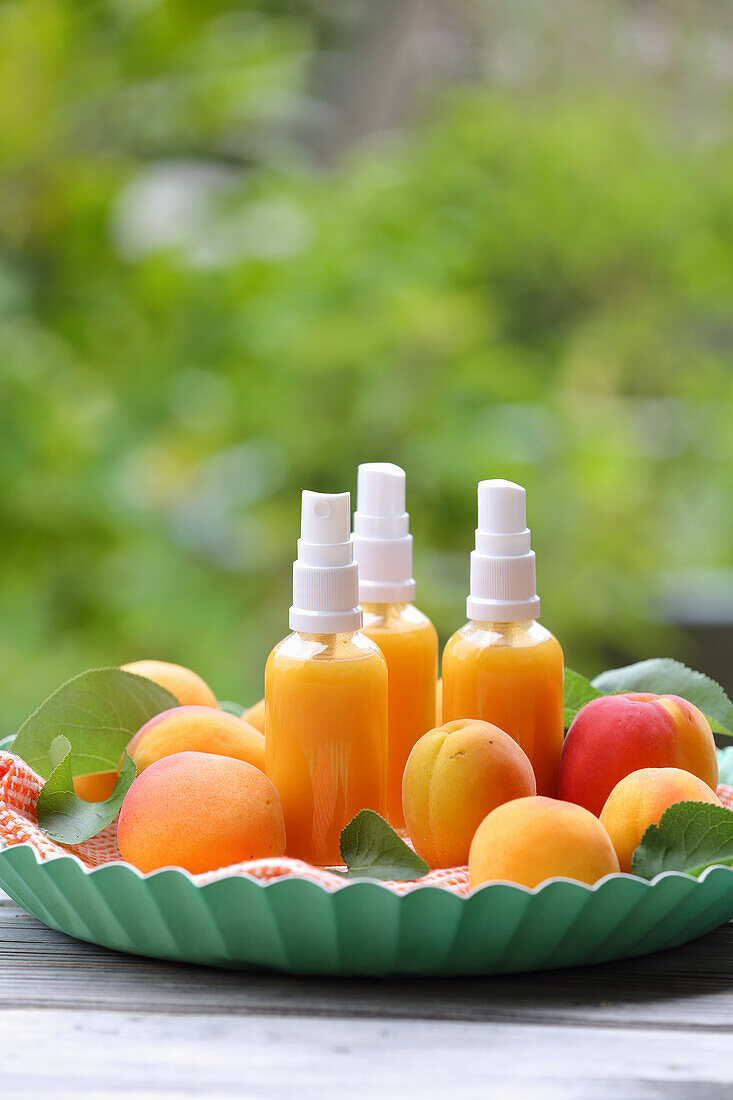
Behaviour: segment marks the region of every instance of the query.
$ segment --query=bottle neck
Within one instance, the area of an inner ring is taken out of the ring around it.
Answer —
[[[368,614],[384,615],[388,612],[401,612],[412,606],[410,601],[369,602],[362,601],[361,605],[364,612]]]
[[[459,632],[461,636],[472,644],[480,648],[488,646],[505,646],[517,648],[536,644],[552,636],[537,620],[524,619],[511,622],[486,620],[470,620]]]
[[[343,631],[328,633],[315,633],[307,631],[291,633],[283,644],[286,653],[300,660],[353,660],[377,656],[381,657],[381,652],[376,644],[360,631]]]
[[[500,621],[490,620],[468,619],[468,625],[478,629],[501,633],[509,633],[517,629],[528,629],[537,624],[537,619],[520,619],[512,621]]]
[[[293,633],[302,640],[308,642],[313,642],[324,645],[331,645],[351,642],[357,634],[361,633],[357,630],[351,630],[333,633],[317,633],[301,631],[294,631]]]

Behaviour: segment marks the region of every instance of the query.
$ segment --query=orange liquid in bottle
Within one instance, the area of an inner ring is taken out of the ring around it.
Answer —
[[[278,790],[285,820],[288,855],[319,865],[341,864],[339,841],[341,831],[356,812],[366,807],[386,816],[387,738],[387,667],[380,649],[360,632],[326,635],[295,633],[284,639],[269,655],[265,673],[265,724],[267,772]]]
[[[402,779],[407,758],[416,741],[435,726],[436,689],[438,650],[437,632],[429,619],[410,603],[363,604],[364,618],[363,633],[376,642],[386,658],[388,673],[388,819],[394,828],[403,829],[405,825],[402,803]]]
[[[497,623],[471,621],[455,633],[447,643],[443,655],[443,722],[466,718],[476,718],[495,724],[515,739],[530,759],[535,772],[538,795],[556,796],[558,769],[564,734],[563,685],[563,653],[560,645],[553,635],[537,622]]]

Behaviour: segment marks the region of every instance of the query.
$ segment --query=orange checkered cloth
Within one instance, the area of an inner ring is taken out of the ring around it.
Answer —
[[[0,750],[0,847],[29,843],[41,860],[72,854],[89,870],[107,863],[122,860],[116,838],[116,821],[94,837],[80,845],[66,846],[49,839],[38,826],[36,819],[36,803],[43,781],[19,756]],[[305,878],[318,883],[330,890],[340,889],[346,884],[343,879],[324,868],[319,868],[299,860],[286,858],[269,858],[229,866],[213,872],[192,876],[197,883],[203,884],[233,875],[247,876],[265,883],[291,876]],[[439,886],[462,896],[469,892],[468,869],[462,866],[432,871],[418,881],[408,882],[391,881],[382,884],[396,893],[403,894],[425,885]],[[716,792],[724,805],[733,810],[733,786],[721,785]]]
[[[86,868],[90,869],[122,859],[116,840],[116,821],[96,836],[81,844],[65,846],[48,838],[38,826],[36,818],[36,803],[43,781],[19,756],[0,750],[0,848],[26,843],[31,845],[40,860],[45,860],[71,854],[77,857]],[[264,859],[232,865],[213,872],[192,876],[197,883],[203,884],[233,875],[247,876],[265,883],[290,876],[302,877],[318,883],[330,890],[341,889],[346,883],[342,878],[323,868],[318,868],[302,861],[283,857]],[[466,894],[469,890],[467,866],[433,871],[415,882],[387,882],[383,884],[398,894],[406,893],[419,886],[428,885],[440,886],[458,894]],[[731,789],[731,808],[733,808],[733,787]]]

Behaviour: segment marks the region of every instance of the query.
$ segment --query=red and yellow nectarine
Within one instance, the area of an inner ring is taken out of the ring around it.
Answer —
[[[578,712],[566,736],[561,759],[558,792],[560,798],[580,805],[599,815],[610,792],[623,777],[642,768],[675,767],[691,772],[713,789],[717,787],[718,769],[715,744],[708,721],[699,709],[679,696],[630,693],[607,696],[591,701]]]

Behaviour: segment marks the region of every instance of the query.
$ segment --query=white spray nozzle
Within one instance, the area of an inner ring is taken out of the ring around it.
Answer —
[[[346,492],[338,494],[327,494],[304,490],[302,494],[301,519],[301,536],[298,546],[319,547],[345,547],[350,541],[350,494]],[[318,558],[319,552],[315,551],[314,559]]]
[[[359,592],[361,602],[410,602],[415,596],[415,582],[412,576],[412,537],[409,532],[409,516],[405,509],[405,471],[392,463],[365,463],[358,467],[357,509],[354,515],[354,553],[359,566]]]
[[[302,494],[301,523],[301,536],[298,542],[298,555],[293,567],[293,602],[289,615],[290,629],[301,632],[327,634],[358,630],[362,624],[362,613],[358,603],[358,567],[353,558],[353,545],[350,533],[350,493],[328,494],[304,490]]]
[[[533,619],[539,615],[539,599],[536,592],[535,554],[531,549],[531,536],[526,524],[526,494],[524,488],[510,481],[498,479],[481,481],[478,486],[478,525],[474,550],[471,555],[470,595],[467,600],[467,615],[472,620],[505,622]]]
[[[518,533],[526,531],[526,493],[524,488],[517,484],[506,480],[497,479],[481,481],[478,487],[478,527],[481,531],[504,534]]]
[[[405,488],[406,476],[403,469],[393,463],[365,463],[358,466],[357,489],[357,509],[360,513],[378,517],[401,516],[405,514],[406,493]]]

